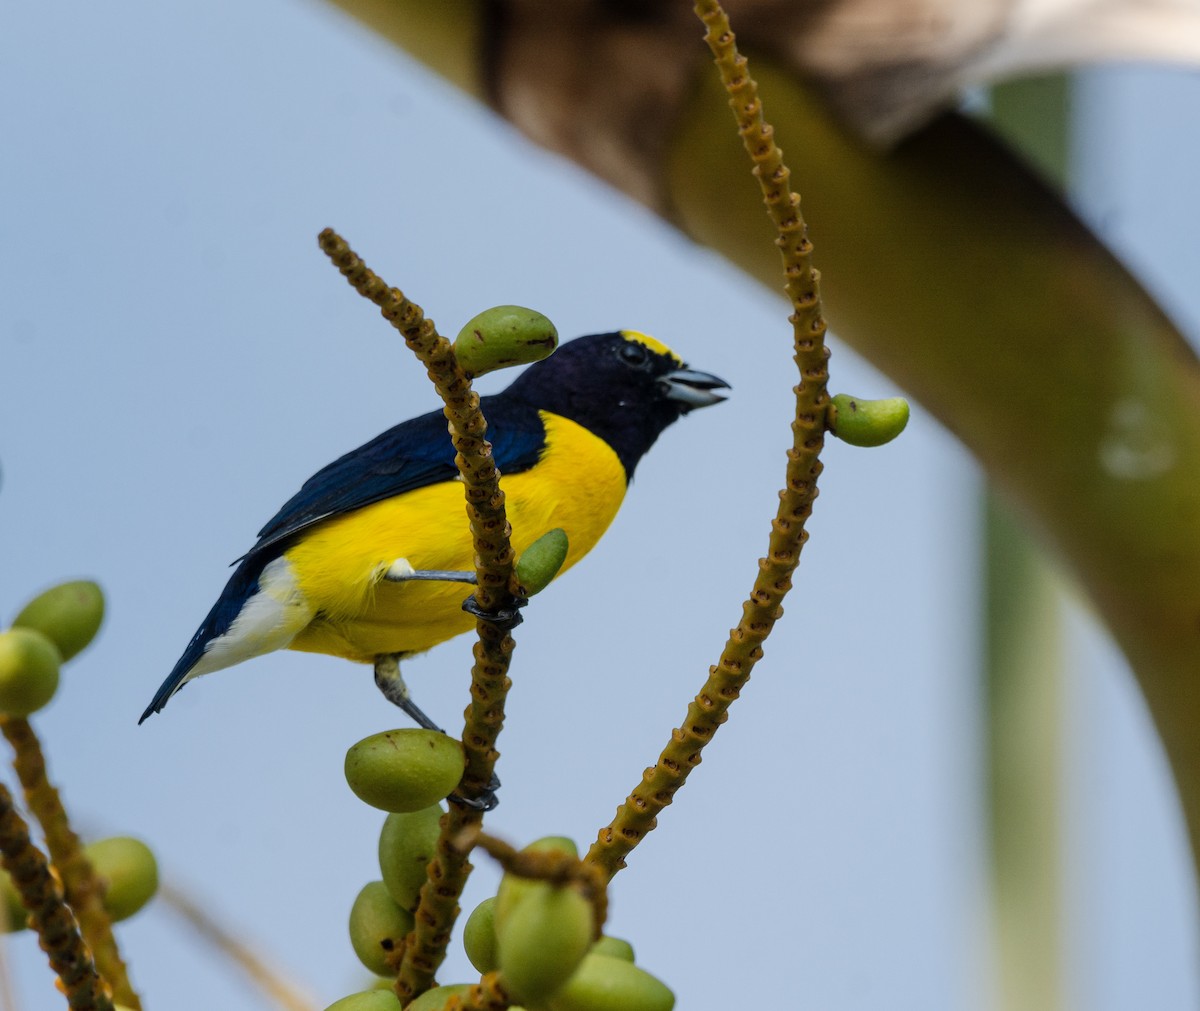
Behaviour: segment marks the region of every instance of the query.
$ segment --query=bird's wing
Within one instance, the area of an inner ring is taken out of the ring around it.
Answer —
[[[243,558],[249,559],[262,555],[316,523],[413,490],[456,478],[455,453],[444,416],[438,411],[403,422],[316,472],[260,531],[258,541]],[[481,399],[483,410],[488,418],[495,462],[502,473],[516,473],[531,468],[537,461],[545,442],[544,425],[535,409],[500,395]]]
[[[259,540],[241,560],[224,590],[140,719],[161,710],[172,695],[196,672],[204,672],[203,660],[214,642],[227,635],[243,615],[243,609],[264,590],[263,579],[288,579],[286,568],[272,576],[272,566],[290,538],[321,520],[457,476],[453,447],[441,412],[406,421],[328,465],[308,480],[261,531]],[[536,409],[502,395],[483,399],[483,408],[491,426],[488,434],[496,464],[502,473],[518,473],[535,465],[545,444],[545,428]],[[232,647],[230,655],[215,658],[208,670],[244,660]],[[260,642],[247,655],[281,647]],[[260,636],[262,628],[247,628]],[[256,622],[264,615],[253,615]]]

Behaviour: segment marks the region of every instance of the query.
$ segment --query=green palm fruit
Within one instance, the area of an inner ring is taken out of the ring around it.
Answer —
[[[502,879],[497,893],[494,916],[497,926],[505,918],[517,898],[538,882],[517,875],[505,874]],[[524,848],[524,852],[542,852],[555,851],[565,853],[572,857],[578,858],[578,848],[572,839],[560,836],[548,836],[535,841]]]
[[[91,842],[83,850],[99,876],[107,882],[104,900],[105,908],[115,923],[128,918],[143,908],[156,893],[158,886],[158,869],[154,854],[146,844],[133,837],[112,837]]]
[[[327,1007],[324,1011],[401,1011],[401,1004],[395,994],[389,990],[377,990],[379,989],[351,994],[336,1001]]]
[[[482,974],[493,971],[499,966],[494,918],[496,897],[489,897],[481,902],[469,916],[464,927],[463,940],[464,949],[473,967]]]
[[[564,563],[568,552],[568,539],[566,534],[561,528],[555,528],[544,534],[536,540],[520,555],[515,564],[515,572],[522,595],[529,597],[541,592],[556,576]]]
[[[396,905],[382,881],[373,881],[364,886],[354,901],[349,918],[349,931],[353,949],[364,966],[378,975],[390,975],[393,971],[387,960],[391,952],[395,951],[414,926],[414,915]]]
[[[353,792],[367,804],[389,812],[414,812],[432,805],[449,795],[461,780],[465,765],[465,757],[461,743],[440,732],[421,729],[399,729],[375,734],[358,742],[348,750],[345,760],[345,776]]]
[[[26,604],[13,622],[14,627],[30,628],[40,632],[54,643],[63,662],[70,660],[90,643],[95,636],[103,620],[105,606],[103,592],[94,581],[80,580],[63,583],[45,591]]]
[[[499,305],[481,312],[464,325],[454,342],[454,352],[463,370],[473,377],[504,367],[531,363],[546,358],[557,348],[558,340],[557,330],[548,318],[535,310],[513,305]]]
[[[872,447],[882,445],[897,437],[904,430],[909,418],[909,404],[902,398],[891,398],[879,400],[864,400],[843,394],[832,397],[828,410],[827,427],[836,437],[852,445],[863,447]]]
[[[589,950],[589,954],[597,954],[620,959],[632,963],[636,960],[633,946],[626,940],[606,935],[602,935],[592,946]]]
[[[588,954],[582,961],[577,971],[545,1004],[545,1011],[672,1011],[675,1001],[674,994],[662,982],[626,960],[598,954]]]
[[[450,997],[458,995],[465,997],[471,986],[470,984],[453,984],[437,987],[427,991],[407,1006],[406,1011],[443,1011]]]
[[[0,714],[11,717],[24,718],[46,705],[54,695],[59,683],[60,656],[53,642],[40,632],[29,628],[13,628],[0,633]]]
[[[436,853],[443,807],[436,804],[412,812],[388,814],[381,831],[378,846],[378,856],[382,878],[394,901],[403,908],[414,912],[418,904],[420,890],[427,878],[426,868]]]
[[[499,967],[506,990],[523,1004],[538,1005],[558,991],[576,971],[594,939],[594,914],[592,905],[574,885],[557,886],[545,881],[535,881],[521,893],[496,930]]]

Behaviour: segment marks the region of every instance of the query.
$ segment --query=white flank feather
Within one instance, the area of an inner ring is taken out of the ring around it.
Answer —
[[[287,647],[295,636],[312,620],[314,614],[298,587],[290,564],[284,556],[269,562],[259,578],[259,588],[244,604],[227,632],[211,640],[201,658],[188,673],[186,680],[237,664],[250,658]]]

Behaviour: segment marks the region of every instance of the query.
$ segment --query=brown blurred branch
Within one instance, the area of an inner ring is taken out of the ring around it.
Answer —
[[[331,228],[319,236],[321,247],[358,292],[376,304],[421,362],[442,399],[456,453],[455,462],[463,482],[476,560],[476,600],[486,612],[512,604],[513,557],[504,500],[478,400],[448,341],[437,333],[432,321],[398,289],[385,285]],[[442,819],[437,853],[429,866],[430,875],[421,891],[415,926],[397,957],[396,994],[406,1001],[429,989],[446,952],[452,927],[459,911],[458,901],[472,868],[465,854],[455,848],[451,841],[481,825],[483,812],[450,797],[448,813]],[[476,623],[478,640],[473,649],[472,687],[462,738],[467,764],[458,794],[470,800],[489,790],[499,753],[494,746],[503,725],[505,700],[511,683],[507,676],[514,640],[494,623],[480,619]]]
[[[27,825],[16,809],[11,795],[4,785],[0,783],[0,852],[4,869],[8,872],[29,914],[30,927],[36,933],[72,1009],[76,1011],[114,1011],[110,988],[97,972],[91,953],[80,932],[74,916],[65,901],[57,877],[45,856],[32,844]]]
[[[37,736],[27,719],[0,716],[0,728],[14,751],[13,766],[22,785],[27,805],[41,824],[50,858],[59,874],[64,895],[95,958],[97,970],[111,985],[114,999],[134,1011],[141,1011],[140,998],[132,987],[113,932],[111,920],[103,905],[104,885],[84,852],[81,841],[72,828],[58,792],[48,779],[44,755]]]
[[[838,319],[839,335],[916,397],[966,444],[1007,499],[1083,587],[1134,667],[1174,770],[1195,852],[1200,848],[1200,470],[1200,363],[1160,308],[1048,188],[985,129],[954,113],[943,114],[888,152],[872,149],[845,130],[811,84],[783,61],[755,58],[756,76],[771,107],[782,147],[805,152],[802,186],[808,206],[818,208],[827,310]],[[742,186],[743,156],[727,128],[720,87],[702,74],[689,28],[665,8],[574,2],[555,6],[494,3],[457,2],[436,7],[408,1],[336,0],[393,40],[408,45],[406,30],[416,8],[427,38],[438,20],[438,65],[481,94],[541,143],[567,153],[776,290],[778,269],[752,192]],[[736,11],[743,39],[768,30],[749,2]]]
[[[317,1011],[315,1002],[297,989],[291,981],[262,958],[242,939],[238,937],[217,921],[209,911],[182,890],[168,883],[161,883],[157,894],[164,903],[183,919],[195,932],[235,965],[278,1007],[286,1011]]]

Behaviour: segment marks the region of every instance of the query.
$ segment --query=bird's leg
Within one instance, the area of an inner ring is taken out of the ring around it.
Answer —
[[[475,572],[451,570],[416,570],[407,559],[396,559],[382,575],[382,580],[392,582],[421,581],[440,581],[459,582],[473,584],[477,581]]]
[[[423,729],[444,733],[412,700],[399,668],[399,654],[381,654],[375,657],[374,668],[375,683],[384,696],[395,705],[399,707]]]
[[[374,672],[376,685],[387,700],[398,706],[423,729],[445,734],[412,700],[408,689],[400,672],[399,661],[401,654],[378,654],[374,662]],[[498,805],[498,799],[495,792],[501,784],[494,772],[485,791],[475,798],[465,798],[455,794],[449,795],[448,800],[478,811],[490,811]]]
[[[477,584],[476,572],[449,570],[416,570],[406,558],[396,559],[382,574],[381,578],[385,581],[398,583],[417,580],[458,582]],[[481,607],[473,594],[462,603],[462,609],[479,619],[488,621],[504,631],[511,631],[524,620],[519,610],[529,602],[527,597],[513,597],[511,605],[488,612]]]

